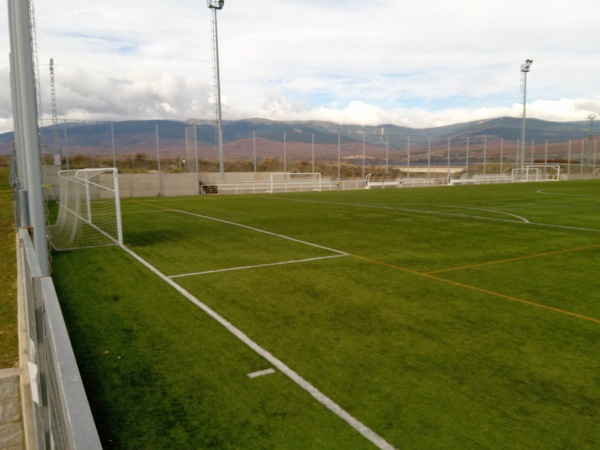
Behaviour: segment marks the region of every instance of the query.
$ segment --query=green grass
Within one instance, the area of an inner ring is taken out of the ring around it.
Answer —
[[[519,448],[597,448],[600,443],[600,355],[600,287],[597,275],[600,259],[600,182],[557,183],[225,197],[150,199],[123,201],[125,244],[167,275],[213,271],[174,280],[231,322],[397,448]],[[279,373],[250,381],[245,374],[269,367],[267,363],[142,266],[116,247],[54,254],[54,276],[104,446],[120,448],[371,448],[366,440]],[[271,264],[337,254],[299,241],[345,252],[348,256],[281,265]],[[292,240],[234,225],[240,224],[297,239]]]
[[[17,305],[16,276],[15,230],[13,212],[12,190],[9,183],[8,174],[8,169],[0,167],[0,290],[0,368],[8,368],[18,365]]]

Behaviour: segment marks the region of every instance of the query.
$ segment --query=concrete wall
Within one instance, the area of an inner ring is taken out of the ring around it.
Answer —
[[[0,450],[13,450],[25,448],[25,443],[22,420],[20,393],[20,377],[22,369],[18,368],[8,369],[0,370]]]

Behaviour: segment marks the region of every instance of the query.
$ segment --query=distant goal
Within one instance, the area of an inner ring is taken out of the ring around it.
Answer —
[[[294,172],[275,172],[270,174],[268,184],[267,192],[271,193],[278,192],[293,192],[316,191],[321,191],[322,189],[321,172],[315,172],[302,173]]]
[[[530,165],[523,168],[516,168],[512,170],[512,182],[518,182],[553,181],[560,181],[561,166],[552,164],[533,164],[535,165]]]
[[[93,168],[91,169],[69,170],[59,171],[58,175],[60,188],[58,202],[59,206],[56,222],[48,227],[50,241],[54,249],[61,250],[112,245],[123,245],[123,240],[117,168]]]

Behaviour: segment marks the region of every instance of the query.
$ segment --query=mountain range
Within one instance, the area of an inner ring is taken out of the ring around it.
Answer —
[[[386,142],[390,151],[429,145],[436,147],[446,146],[449,138],[453,145],[463,146],[468,142],[474,145],[480,144],[485,140],[505,140],[513,143],[521,138],[522,119],[509,117],[490,119],[430,128],[411,128],[388,124],[377,126],[345,125],[319,121],[290,122],[261,119],[249,119],[223,122],[223,137],[228,157],[242,157],[258,147],[263,157],[272,151],[280,152],[282,146],[290,145],[290,149],[309,146],[314,142],[317,154],[329,153],[339,144],[345,149],[344,154],[354,154],[365,146],[385,148]],[[67,148],[70,154],[109,154],[114,150],[117,154],[156,153],[157,149],[156,135],[158,130],[159,140],[158,144],[161,154],[176,154],[186,151],[186,128],[195,126],[199,150],[204,151],[215,147],[216,135],[214,121],[192,119],[185,121],[143,121],[103,122],[70,122],[42,128],[43,151],[50,152],[57,145]],[[526,142],[556,143],[587,138],[593,134],[593,124],[589,121],[565,122],[553,122],[534,119],[526,119]],[[11,154],[14,136],[12,132],[0,134],[0,154]]]

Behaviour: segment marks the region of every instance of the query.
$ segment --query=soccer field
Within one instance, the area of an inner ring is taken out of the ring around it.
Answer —
[[[106,448],[242,448],[353,449],[370,448],[429,449],[500,448],[504,449],[597,448],[600,444],[600,285],[600,183],[593,181],[233,196],[137,199],[122,201],[124,246],[53,253],[53,274],[102,441]]]

